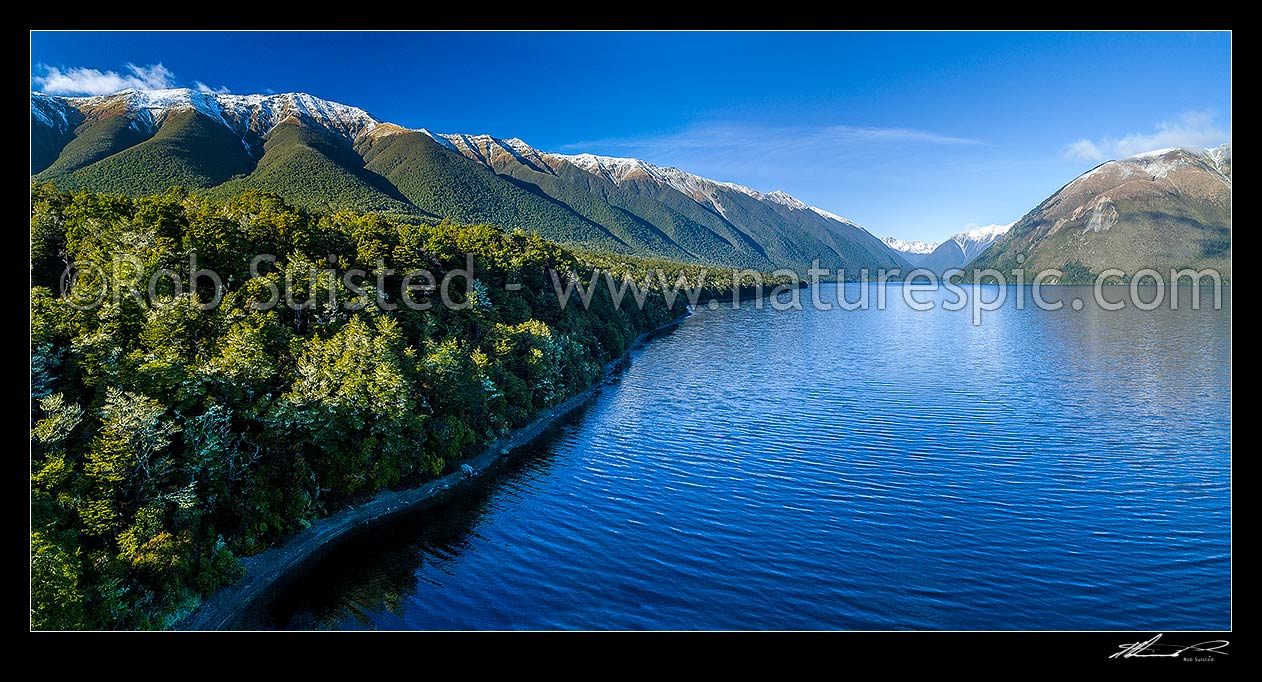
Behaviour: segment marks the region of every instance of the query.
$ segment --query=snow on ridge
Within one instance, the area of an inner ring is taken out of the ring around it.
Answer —
[[[493,137],[487,134],[473,135],[462,133],[451,133],[447,134],[440,134],[438,135],[457,147],[462,147],[475,151],[478,147],[478,143],[488,143],[494,141]]]
[[[765,193],[737,183],[710,179],[673,167],[660,167],[637,158],[604,156],[592,154],[547,154],[547,156],[566,160],[588,171],[606,177],[617,184],[637,170],[703,204],[708,204],[726,218],[726,210],[719,200],[718,193],[720,189],[735,191],[760,201],[773,203],[795,210],[807,210],[815,213],[823,218],[866,230],[853,221],[818,207],[812,206],[781,190]]]
[[[853,221],[836,214],[815,206],[809,205],[797,198],[781,190],[776,190],[763,196],[754,191],[753,196],[797,210],[805,210],[813,212],[825,218],[864,229]]]
[[[919,255],[926,255],[932,253],[940,244],[921,240],[906,240],[888,236],[879,238],[888,246],[895,251]]]
[[[434,133],[425,128],[420,128],[415,131],[425,134],[441,145],[459,153],[460,150],[449,140],[448,140],[446,135]]]
[[[491,163],[490,153],[492,144],[495,140],[489,135],[471,135],[459,133],[453,134],[440,134],[447,141],[449,147],[463,155],[471,155],[489,167]]]
[[[458,152],[471,154],[486,165],[490,165],[497,149],[524,161],[523,151],[534,152],[534,150],[517,138],[502,140],[489,134],[482,134],[474,135],[459,133],[437,135],[450,144],[446,145]],[[424,131],[433,138],[434,134]]]
[[[452,151],[485,165],[491,167],[498,156],[504,154],[514,157],[518,162],[531,167],[540,172],[554,173],[546,158],[554,155],[544,154],[517,137],[502,139],[489,134],[443,133],[435,133],[421,127],[415,130],[427,135]],[[388,127],[394,124],[381,124]]]
[[[1166,178],[1170,172],[1187,165],[1186,159],[1178,157],[1172,159],[1168,159],[1159,156],[1159,157],[1144,158],[1145,163],[1142,163],[1146,172],[1156,179]]]
[[[56,98],[42,93],[32,93],[31,106],[31,114],[47,126],[59,131],[63,131],[69,128],[69,120],[67,116],[65,105]]]
[[[502,140],[502,144],[520,158],[528,161],[532,164],[546,167],[550,172],[552,169],[548,162],[547,155],[541,152],[520,138],[512,137]]]
[[[694,198],[699,194],[709,196],[718,188],[734,190],[755,198],[762,198],[764,195],[750,188],[734,183],[714,180],[693,174],[674,167],[661,167],[637,158],[604,156],[589,153],[575,154],[566,154],[544,153],[550,157],[567,161],[583,169],[608,178],[616,183],[620,182],[633,172],[638,170],[663,184]]]
[[[418,128],[415,132],[421,132],[451,150],[489,165],[496,146],[521,160],[532,164],[546,166],[545,172],[552,170],[551,164],[557,161],[568,162],[584,170],[619,184],[634,176],[643,176],[662,185],[670,187],[703,204],[709,205],[721,215],[726,216],[726,210],[719,198],[719,190],[729,190],[739,192],[757,200],[774,203],[796,210],[809,210],[824,218],[863,229],[851,220],[817,207],[808,205],[782,190],[764,193],[737,183],[715,180],[696,175],[674,167],[661,167],[638,158],[608,156],[589,153],[567,154],[543,152],[517,137],[501,139],[488,134],[436,133],[424,128]],[[376,124],[385,126],[394,124]]]
[[[1169,153],[1181,150],[1186,151],[1191,151],[1190,149],[1182,147],[1168,147],[1135,154],[1128,158],[1132,159],[1151,158],[1159,157]]]
[[[793,209],[802,210],[809,210],[809,206],[791,195],[781,190],[776,190],[765,195],[766,199],[773,202]]]
[[[815,206],[808,206],[807,208],[826,218],[865,229],[860,226],[852,220]]]
[[[1221,171],[1224,154],[1230,154],[1230,142],[1216,147],[1208,148],[1199,148],[1183,146],[1158,149],[1135,154],[1125,158],[1107,161],[1084,173],[1074,180],[1072,184],[1077,183],[1107,172],[1116,172],[1122,180],[1136,176],[1148,175],[1152,180],[1164,179],[1173,171],[1187,166],[1196,159],[1208,162],[1210,166]]]
[[[1206,150],[1205,155],[1209,160],[1214,169],[1230,183],[1230,176],[1228,172],[1230,167],[1230,159],[1233,145],[1229,142]]]
[[[1173,171],[1187,166],[1197,160],[1204,162],[1224,176],[1223,167],[1225,159],[1231,152],[1231,142],[1208,148],[1175,147],[1138,154],[1122,161],[1139,167],[1155,180],[1165,178]],[[1175,152],[1183,153],[1171,156]]]
[[[537,150],[520,138],[514,137],[503,140],[503,143],[508,147],[521,154],[526,155],[539,153]]]
[[[975,226],[971,229],[953,235],[947,240],[956,242],[961,248],[966,249],[969,244],[990,243],[1005,233],[1014,225],[1016,221],[1006,224],[995,224],[984,226]]]
[[[754,198],[760,198],[762,194],[746,186],[731,182],[714,180],[690,173],[674,167],[662,167],[657,169],[670,181],[670,186],[677,190],[689,195],[692,188],[703,188],[712,192],[717,188],[732,190]]]
[[[1136,175],[1148,175],[1154,180],[1165,178],[1173,171],[1188,165],[1192,158],[1207,158],[1207,152],[1185,147],[1171,147],[1141,153],[1104,165],[1118,168],[1123,179]]]
[[[247,132],[264,135],[277,125],[290,117],[304,118],[352,139],[377,127],[378,121],[362,109],[322,99],[306,93],[288,93],[240,95],[203,92],[187,88],[152,90],[126,89],[113,94],[84,97],[54,97],[76,108],[93,108],[122,100],[142,125],[154,126],[161,123],[170,112],[191,109],[220,121],[244,139]]]
[[[499,145],[517,158],[521,162],[543,172],[556,173],[543,154],[520,138],[513,137],[497,141]]]
[[[555,154],[551,155],[568,161],[588,171],[603,175],[618,183],[637,169],[652,178],[697,200],[703,197],[717,210],[724,212],[715,195],[717,189],[733,190],[761,201],[767,201],[798,210],[812,210],[825,217],[849,223],[851,222],[811,206],[780,190],[764,193],[737,183],[710,179],[673,167],[660,167],[640,159],[628,157],[613,157],[586,153],[573,155]]]
[[[592,173],[603,176],[617,184],[627,179],[638,171],[649,178],[664,184],[669,184],[659,168],[640,159],[611,157],[585,153],[576,155],[555,155]]]

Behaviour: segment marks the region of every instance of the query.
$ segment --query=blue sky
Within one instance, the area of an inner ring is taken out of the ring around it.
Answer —
[[[1231,140],[1230,35],[1223,33],[35,33],[31,37],[32,89],[63,94],[131,85],[201,86],[238,93],[302,91],[366,109],[378,118],[410,127],[520,138],[543,150],[636,157],[767,191],[778,189],[854,220],[880,235],[937,241],[970,225],[1011,222],[1099,160],[1174,145],[1212,145]]]

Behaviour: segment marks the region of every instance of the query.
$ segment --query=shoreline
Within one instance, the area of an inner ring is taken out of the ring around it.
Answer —
[[[458,463],[474,468],[475,473],[467,477],[460,469],[416,487],[402,490],[381,490],[370,500],[319,519],[281,544],[240,560],[245,572],[241,579],[212,593],[193,611],[175,623],[171,630],[228,630],[234,627],[264,593],[284,583],[297,570],[322,557],[344,538],[400,515],[433,507],[475,484],[491,469],[516,451],[532,443],[557,423],[587,404],[611,384],[630,362],[630,353],[648,342],[673,329],[687,319],[690,312],[635,338],[620,357],[607,363],[600,378],[589,387],[558,404],[541,411],[531,422],[492,442],[477,456]]]

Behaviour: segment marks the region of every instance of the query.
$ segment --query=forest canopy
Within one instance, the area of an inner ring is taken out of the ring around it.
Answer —
[[[50,184],[32,186],[31,241],[31,361],[32,627],[41,628],[170,628],[214,589],[239,577],[238,557],[256,553],[346,505],[388,487],[407,487],[448,472],[492,441],[596,381],[638,335],[679,317],[686,299],[669,304],[655,291],[642,305],[614,305],[609,294],[592,296],[590,306],[562,306],[554,291],[553,272],[586,283],[597,259],[626,271],[652,266],[676,275],[700,274],[697,267],[578,253],[529,233],[485,225],[411,224],[374,214],[309,212],[255,189],[221,201],[174,190],[141,198],[59,191]],[[439,278],[471,263],[475,274],[469,287],[452,287],[459,306],[393,306],[403,285],[398,274],[366,282],[365,305],[356,310],[330,302],[357,299],[340,278],[349,269],[427,270]],[[152,283],[144,298],[118,291],[124,273],[81,265],[118,263],[135,270],[125,278]],[[287,276],[299,283],[298,305],[259,306]],[[189,286],[192,261],[222,278],[219,301],[204,277]],[[250,264],[257,253],[277,256],[266,272],[254,278]],[[94,292],[109,294],[93,307],[76,303]]]

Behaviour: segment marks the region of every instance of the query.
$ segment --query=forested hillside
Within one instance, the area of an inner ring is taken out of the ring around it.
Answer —
[[[592,266],[570,250],[532,234],[480,225],[410,224],[373,214],[307,212],[270,193],[252,190],[221,200],[174,191],[138,198],[58,191],[50,185],[34,185],[31,223],[32,626],[36,628],[163,628],[191,610],[205,594],[238,576],[238,556],[255,553],[349,503],[387,487],[408,486],[450,470],[485,444],[592,383],[635,337],[682,313],[682,298],[672,310],[656,292],[643,307],[612,304],[608,293],[593,296],[590,308],[559,305],[549,270],[588,281]],[[416,310],[399,304],[402,271],[425,268],[437,278],[466,265],[465,254],[472,254],[476,278],[466,298],[461,278],[450,287],[458,306]],[[118,256],[135,257],[143,284],[162,268],[174,274],[155,279],[153,306],[134,298],[109,264]],[[189,290],[189,263],[194,253],[199,267],[217,271],[226,285],[221,303],[204,310],[214,293],[205,277]],[[271,162],[322,168],[320,139],[307,138],[299,149]],[[371,274],[359,296],[341,278],[352,267],[372,271],[380,264],[395,272],[377,281]],[[295,282],[294,305],[259,308],[288,279]],[[260,278],[250,276],[254,254],[276,254],[279,260]],[[79,266],[68,296],[61,295],[61,277],[68,261]],[[100,290],[110,294],[99,308],[76,303]],[[361,176],[360,196],[390,197]],[[356,311],[340,304],[351,299],[366,304]]]
[[[582,249],[764,271],[787,267],[804,273],[816,259],[827,269],[844,269],[853,277],[862,269],[905,267],[903,258],[857,224],[778,191],[768,193],[636,159],[547,153],[514,138],[503,140],[486,135],[437,134],[378,120],[364,110],[300,93],[240,95],[174,90],[126,90],[96,97],[59,97],[36,93],[31,96],[32,178],[68,189],[146,196],[176,185],[224,199],[247,189],[269,190],[305,210],[375,212],[413,222],[445,218],[460,223],[483,223],[535,232],[547,239]]]

